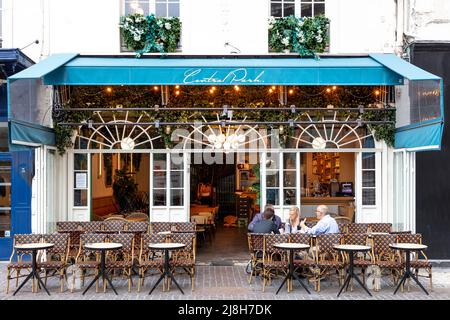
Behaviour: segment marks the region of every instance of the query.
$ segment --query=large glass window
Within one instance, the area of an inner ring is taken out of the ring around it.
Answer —
[[[153,183],[152,187],[153,197],[153,206],[183,206],[184,202],[184,167],[181,158],[172,159],[169,154],[153,154]]]
[[[267,157],[266,166],[266,202],[275,205],[297,205],[297,153],[290,153],[274,154],[269,153]]]
[[[11,227],[11,161],[0,161],[0,237],[10,237]]]
[[[124,14],[127,15],[132,14],[139,13],[143,15],[148,15],[153,13],[157,16],[162,17],[179,17],[180,13],[180,0],[124,0]]]
[[[325,14],[325,0],[270,0],[270,15],[274,17],[286,17],[290,15],[305,17],[310,17]]]
[[[88,154],[74,154],[74,207],[84,207],[88,206]]]
[[[362,205],[376,205],[376,169],[375,152],[366,152],[362,154]]]

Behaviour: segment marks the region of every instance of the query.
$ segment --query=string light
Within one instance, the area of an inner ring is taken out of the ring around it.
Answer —
[[[326,90],[327,93],[330,93],[331,91],[330,87],[329,89],[328,87]]]
[[[269,90],[269,93],[272,93],[273,91],[273,89],[271,87]]]
[[[177,89],[175,92],[175,96],[176,94],[178,96],[180,93],[179,89],[178,91]]]
[[[176,85],[175,88],[178,89],[181,87],[178,85]]]
[[[380,93],[380,91],[379,90],[375,90],[375,94],[377,97]]]
[[[213,94],[214,92],[213,88],[212,90],[211,88],[209,91],[210,94]]]
[[[235,91],[239,91],[240,90],[239,86],[235,85],[234,88]]]
[[[332,89],[335,90],[338,88],[335,86],[333,86]]]
[[[107,87],[106,90],[109,94],[110,93],[112,92],[112,88],[111,87]]]
[[[154,86],[153,89],[156,91],[159,89],[158,86]]]
[[[271,89],[274,90],[276,89],[276,86],[272,86]]]
[[[210,89],[214,91],[216,90],[216,87],[214,86]]]
[[[293,88],[292,90],[291,88],[289,91],[289,95],[290,93],[292,95],[294,92]]]

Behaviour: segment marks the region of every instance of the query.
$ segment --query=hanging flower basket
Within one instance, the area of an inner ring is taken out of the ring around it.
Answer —
[[[138,58],[144,53],[153,52],[167,53],[176,51],[181,38],[181,23],[179,17],[157,17],[153,14],[146,16],[139,14],[133,14],[121,17],[119,26],[120,28],[123,40],[128,49],[135,51]]]
[[[303,56],[314,55],[325,51],[329,44],[329,37],[328,33],[329,23],[329,19],[321,15],[322,16],[310,17],[301,17],[290,16],[282,18],[278,18],[270,17],[268,26],[269,40],[269,50],[277,52],[296,52]]]

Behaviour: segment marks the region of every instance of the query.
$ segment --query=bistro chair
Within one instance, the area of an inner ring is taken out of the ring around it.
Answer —
[[[288,269],[288,259],[287,255],[286,250],[279,249],[273,246],[278,243],[284,243],[289,242],[289,234],[266,234],[264,237],[263,262],[263,292],[265,292],[266,281],[270,284],[273,271],[279,272],[280,271],[287,275]]]
[[[110,234],[108,238],[110,242],[123,244],[121,249],[115,250],[107,252],[106,268],[112,270],[116,271],[117,270],[122,271],[123,275],[128,279],[128,292],[131,292],[132,280],[132,270],[134,259],[134,235],[130,233],[124,233],[120,234]],[[106,282],[104,282],[104,292],[106,292]],[[113,280],[114,272],[111,275],[111,281]]]
[[[30,270],[32,266],[31,257],[33,251],[27,250],[18,250],[14,248],[14,246],[22,244],[35,243],[41,242],[42,235],[38,234],[15,234],[13,239],[13,250],[9,262],[7,266],[7,282],[6,293],[9,293],[10,279],[16,279],[16,288],[18,285],[19,278],[24,277],[20,275],[21,270],[25,269]],[[16,271],[16,277],[11,277],[11,271]],[[32,292],[34,292],[35,285],[33,277],[32,286]]]
[[[347,233],[351,234],[354,233],[361,234],[368,233],[369,229],[369,224],[367,223],[349,223],[351,224],[347,224]]]
[[[305,224],[308,228],[310,228],[314,227],[317,223],[319,221],[306,221]]]
[[[394,284],[397,283],[398,279],[401,274],[403,270],[403,265],[397,254],[395,250],[388,245],[392,244],[397,242],[397,236],[390,234],[377,234],[372,236],[372,251],[373,265],[378,266],[382,272],[386,270],[389,271],[392,277]],[[375,289],[377,292],[378,290],[376,287]]]
[[[196,215],[190,217],[191,222],[196,224],[196,231],[197,237],[201,236],[202,242],[206,247],[206,233],[208,229],[208,231],[210,230],[205,227],[208,223],[208,217],[204,216]],[[210,236],[210,241],[212,241],[211,234]]]
[[[294,252],[294,262],[293,260],[294,268],[294,272],[297,272],[298,269],[300,269],[299,273],[303,275],[307,278],[309,284],[311,277],[311,270],[315,265],[314,255],[312,253],[312,238],[310,234],[300,233],[293,233],[295,234],[290,234],[289,238],[289,242],[293,243],[297,243],[304,244],[311,246],[309,252],[299,252],[301,253]],[[292,281],[290,284],[290,290],[292,290]]]
[[[75,221],[63,221],[56,223],[58,233],[65,233],[69,234],[69,240],[70,244],[68,257],[71,261],[75,261],[75,259],[79,249],[80,240],[80,236],[83,232],[82,227],[79,222]]]
[[[354,258],[354,268],[361,268],[361,272],[363,281],[365,284],[365,270],[374,263],[370,252],[368,253],[358,252]],[[371,243],[368,238],[368,235],[365,233],[357,234],[359,233],[350,233],[344,235],[343,242],[344,244],[353,245],[371,246]],[[345,262],[348,263],[349,261],[349,256],[347,252],[343,252],[345,258]],[[351,288],[353,288],[353,278],[352,280],[352,284]]]
[[[171,224],[170,222],[151,222],[150,225],[150,232],[153,233],[166,232],[170,232],[170,228]]]
[[[369,226],[370,232],[385,233],[390,233],[392,228],[392,224],[390,223],[370,223]]]
[[[408,234],[412,234],[412,232],[410,231],[391,231],[390,234],[393,234],[399,236],[397,235]]]
[[[151,243],[162,243],[167,242],[167,238],[165,234],[149,233],[151,234],[143,233],[141,239],[140,252],[139,256],[138,269],[139,276],[138,285],[138,292],[140,292],[140,288],[144,285],[144,281],[146,276],[146,272],[153,269],[158,270],[161,274],[163,271],[164,262],[163,255],[163,250],[156,250],[150,249],[148,245]],[[165,285],[163,281],[163,290]]]
[[[263,263],[264,238],[265,234],[261,233],[248,233],[247,235],[248,245],[250,257],[250,275],[248,281],[250,285],[253,277],[256,276],[258,266],[261,267]]]
[[[45,261],[38,262],[38,267],[44,269],[45,278],[44,283],[46,287],[47,284],[48,272],[54,272],[49,276],[59,276],[60,284],[60,292],[63,292],[64,283],[67,278],[68,257],[69,253],[70,245],[70,239],[69,234],[65,233],[54,233],[42,236],[45,243],[53,243],[54,247],[46,249],[46,257]]]
[[[195,245],[196,237],[195,233],[192,232],[188,233],[174,233],[169,236],[170,242],[176,243],[180,243],[185,244],[184,248],[179,250],[175,250],[172,255],[172,259],[169,264],[173,272],[177,268],[181,268],[190,276],[191,280],[191,290],[194,291],[195,285],[195,262],[196,252]],[[170,277],[169,279],[168,290],[170,290]]]
[[[72,287],[71,291],[72,293],[75,285],[76,269],[82,270],[81,271],[81,278],[83,287],[87,270],[94,270],[94,276],[98,276],[97,275],[99,271],[100,259],[100,253],[97,251],[87,249],[83,246],[88,243],[93,243],[106,242],[107,234],[89,233],[85,233],[80,235],[80,242],[79,251],[76,258],[75,263],[76,268],[75,267],[73,271],[72,283]],[[96,292],[98,292],[98,280],[96,283]]]
[[[316,261],[315,280],[315,285],[316,291],[320,292],[320,282],[322,278],[330,274],[330,271],[335,270],[338,275],[339,284],[342,284],[344,276],[343,272],[344,266],[343,256],[338,252],[334,249],[334,245],[341,244],[342,235],[338,233],[333,233],[329,234],[324,234],[316,236],[316,242],[315,257]]]
[[[419,275],[429,279],[429,286],[432,290],[432,266],[423,250],[419,252],[412,252],[413,257],[410,262],[411,266],[415,271],[416,279]],[[408,234],[405,233],[397,235],[397,243],[407,243],[422,244],[422,234]],[[424,269],[427,273],[427,275],[420,275],[419,272],[420,269]],[[405,259],[404,253],[402,256],[402,260],[404,263]]]
[[[135,262],[136,261],[138,261],[142,234],[150,232],[149,231],[149,223],[146,221],[138,221],[136,222],[127,222],[124,227],[124,232],[128,233],[132,233],[134,236],[134,244],[135,248],[134,252],[136,256]]]

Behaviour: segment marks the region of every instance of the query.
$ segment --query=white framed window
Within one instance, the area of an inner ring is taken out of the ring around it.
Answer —
[[[184,204],[184,167],[182,162],[178,161],[172,161],[172,155],[169,153],[153,153],[153,171],[151,176],[152,182],[152,207],[182,207]]]
[[[376,161],[375,156],[376,156],[375,152],[363,152],[362,155],[362,206],[376,206],[376,183],[377,185],[376,176]]]
[[[89,159],[88,154],[74,153],[73,173],[74,177],[73,178],[74,183],[73,188],[73,199],[74,207],[88,207],[89,187]]]
[[[270,0],[270,16],[277,17],[286,17],[290,15],[294,15],[298,17],[311,17],[325,14],[325,4],[326,0]]]
[[[145,15],[148,15],[152,13],[159,17],[180,17],[180,0],[122,0],[123,4],[123,14],[126,15],[138,13]]]

